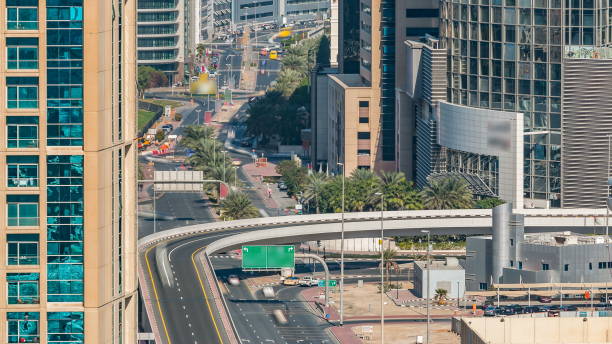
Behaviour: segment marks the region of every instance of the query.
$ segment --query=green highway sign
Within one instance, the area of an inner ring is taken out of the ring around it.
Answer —
[[[337,281],[335,280],[329,280],[328,286],[331,287],[336,287],[337,285]],[[319,280],[318,285],[320,287],[324,287],[325,285],[325,280]]]
[[[283,268],[294,268],[295,262],[295,249],[293,245],[256,245],[252,246],[242,246],[242,270],[279,270]]]

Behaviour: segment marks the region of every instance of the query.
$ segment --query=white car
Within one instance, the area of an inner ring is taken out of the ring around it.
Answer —
[[[298,282],[299,285],[302,286],[310,287],[311,286],[317,286],[319,282],[319,279],[317,279],[311,276],[305,276],[301,278],[300,278]]]
[[[240,281],[238,276],[234,275],[231,275],[227,278],[227,282],[231,285],[236,286],[240,284]]]

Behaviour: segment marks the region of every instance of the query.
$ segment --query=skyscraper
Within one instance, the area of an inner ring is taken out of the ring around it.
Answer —
[[[612,134],[612,120],[610,82],[612,75],[612,56],[608,48],[611,38],[608,3],[594,0],[507,0],[473,1],[469,4],[462,1],[446,0],[441,2],[440,41],[434,46],[427,42],[425,50],[445,49],[449,63],[423,64],[422,76],[440,72],[435,68],[445,68],[447,77],[443,82],[447,89],[446,99],[439,101],[425,101],[417,112],[422,121],[417,121],[417,131],[424,135],[417,137],[417,161],[419,152],[431,151],[432,143],[439,155],[429,171],[417,173],[417,180],[430,176],[452,174],[466,179],[476,193],[482,196],[497,196],[527,207],[604,207],[607,195],[608,159],[608,135]],[[420,84],[427,90],[430,85]]]
[[[4,45],[0,81],[0,92],[4,100],[0,123],[4,127],[0,150],[4,165],[1,192],[0,251],[3,256],[0,271],[0,309],[2,342],[91,343],[135,343],[137,299],[135,205],[136,152],[135,139],[136,84],[135,79],[136,57],[136,2],[117,0],[104,1],[74,0],[5,0],[0,5],[0,44]]]

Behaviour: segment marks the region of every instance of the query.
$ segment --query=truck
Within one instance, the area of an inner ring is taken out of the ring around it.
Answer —
[[[304,277],[300,278],[298,282],[300,286],[304,286],[308,287],[313,286],[317,286],[319,282],[320,281],[312,276],[302,276]]]

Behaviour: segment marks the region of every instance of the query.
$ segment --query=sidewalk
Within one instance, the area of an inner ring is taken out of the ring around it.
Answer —
[[[286,192],[279,190],[276,184],[268,183],[263,182],[263,177],[268,176],[280,176],[276,172],[276,165],[272,163],[268,162],[266,167],[257,167],[252,163],[243,165],[242,170],[247,177],[248,180],[254,185],[256,190],[262,199],[266,207],[272,209],[278,209],[279,211],[285,213],[286,208],[294,208],[297,202],[293,199],[287,196]],[[280,214],[270,214],[268,215],[275,216]]]

